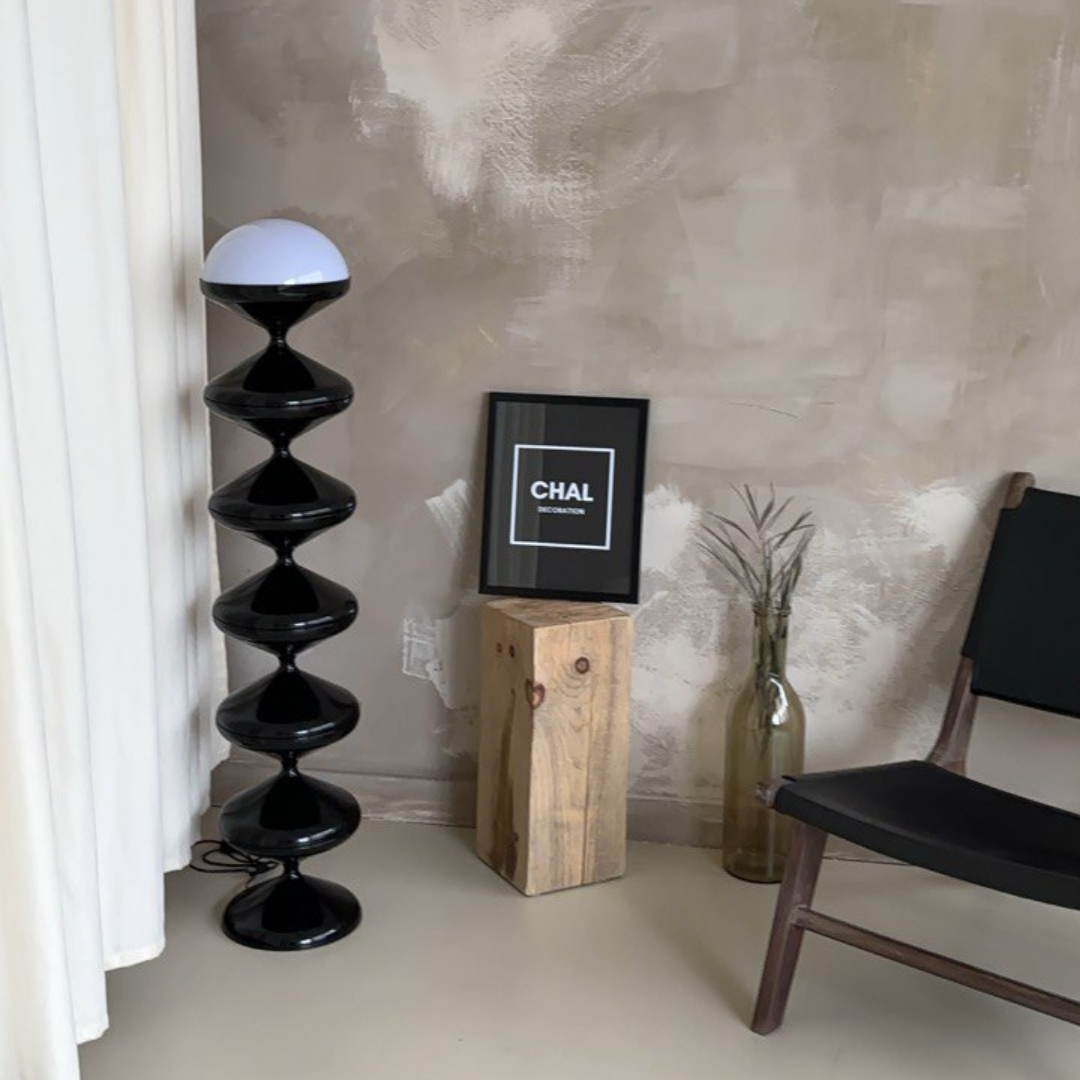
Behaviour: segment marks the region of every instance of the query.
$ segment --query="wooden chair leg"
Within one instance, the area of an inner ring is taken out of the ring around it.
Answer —
[[[804,933],[795,920],[798,911],[809,906],[817,883],[827,834],[801,822],[795,822],[793,840],[776,907],[770,940],[751,1028],[757,1034],[766,1035],[777,1029],[783,1020]]]

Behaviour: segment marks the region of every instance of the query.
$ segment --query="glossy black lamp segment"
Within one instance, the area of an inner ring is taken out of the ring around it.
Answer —
[[[348,518],[355,511],[356,498],[349,486],[291,455],[291,440],[348,407],[354,394],[346,378],[293,349],[285,338],[290,328],[348,292],[348,271],[336,247],[318,231],[296,222],[272,219],[242,225],[221,239],[208,254],[201,284],[205,296],[266,329],[272,339],[264,350],[209,382],[204,397],[209,410],[270,440],[270,458],[214,491],[208,507],[215,520],[274,549],[274,564],[226,590],[213,605],[214,622],[225,633],[278,656],[278,670],[228,696],[216,713],[218,730],[233,744],[278,758],[279,775],[231,798],[221,810],[221,835],[230,845],[253,856],[280,860],[283,873],[243,890],[226,908],[223,924],[229,938],[248,947],[282,951],[312,948],[339,940],[360,924],[360,905],[347,888],[300,873],[300,859],[330,850],[350,837],[362,819],[360,808],[349,792],[299,773],[299,758],[348,736],[359,720],[360,706],[348,690],[299,669],[296,657],[305,649],[348,628],[357,616],[357,600],[347,588],[296,564],[294,552],[305,541]]]
[[[221,830],[235,846],[251,854],[283,860],[327,851],[351,836],[360,823],[361,811],[356,801],[346,790],[301,774],[293,767],[247,791],[239,793],[227,801],[221,812]]]
[[[223,925],[226,935],[238,943],[249,947],[275,951],[287,951],[313,948],[333,943],[350,933],[359,923],[359,909],[354,895],[341,885],[299,873],[295,867],[287,867],[283,875],[245,890],[230,903]],[[297,927],[304,927],[302,937]]]
[[[346,378],[293,349],[283,336],[273,340],[264,350],[211,381],[205,390],[204,399],[211,411],[273,441],[295,437],[347,408],[353,400],[353,387]]]
[[[333,744],[351,733],[358,723],[359,705],[354,696],[344,688],[294,667],[280,667],[278,670],[233,693],[222,702],[217,711],[217,727],[230,742],[256,752],[301,754]]]
[[[258,283],[240,283],[209,280],[205,274],[214,272],[209,255],[201,284],[204,294],[222,306],[227,307],[270,332],[275,339],[283,338],[287,331],[348,292],[350,282],[342,259],[338,265],[329,265],[328,250],[316,251],[312,248],[298,257],[305,259],[314,259],[320,267],[311,274],[345,273],[346,277],[330,281],[279,283],[272,280],[273,272],[262,263],[255,272],[269,279]],[[240,267],[223,264],[226,273],[218,276],[235,276]],[[262,245],[276,241],[267,236],[254,238],[249,242]],[[271,222],[280,222],[284,219],[269,219],[252,225],[270,227]]]
[[[234,530],[243,531],[273,547],[285,536],[290,536],[294,546],[347,519],[355,510],[355,495],[348,485],[298,460],[285,450],[214,491],[209,503],[210,512],[219,523]]]
[[[348,628],[356,618],[358,604],[350,591],[322,576],[300,567],[288,557],[280,557],[271,567],[254,575],[223,593],[213,605],[213,617],[216,625],[225,633],[272,652],[279,653],[282,646],[289,646],[293,654]]]

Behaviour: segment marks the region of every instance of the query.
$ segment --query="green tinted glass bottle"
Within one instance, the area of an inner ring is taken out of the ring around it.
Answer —
[[[789,610],[756,607],[754,615],[754,656],[751,674],[733,701],[728,717],[723,812],[723,867],[734,876],[753,882],[775,882],[781,880],[790,843],[791,820],[766,807],[758,793],[779,777],[804,771],[805,716],[801,701],[785,677]]]

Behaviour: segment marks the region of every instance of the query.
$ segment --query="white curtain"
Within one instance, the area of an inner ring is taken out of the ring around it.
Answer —
[[[212,703],[223,691],[223,659],[208,616],[215,566],[205,506],[208,483],[207,437],[200,391],[205,378],[203,308],[197,285],[202,249],[193,0],[0,0],[0,767],[0,1076],[5,1080],[73,1080],[78,1074],[76,1042],[100,1035],[107,1026],[104,971],[154,957],[163,947],[163,872],[185,865],[208,795],[210,769],[224,754],[211,722]]]

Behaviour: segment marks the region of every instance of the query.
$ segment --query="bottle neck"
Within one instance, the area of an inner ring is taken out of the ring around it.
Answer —
[[[754,667],[756,674],[760,677],[784,678],[786,668],[787,654],[788,627],[790,610],[772,607],[754,607]]]

